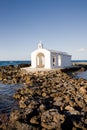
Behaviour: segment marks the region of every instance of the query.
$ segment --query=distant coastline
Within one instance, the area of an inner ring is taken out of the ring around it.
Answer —
[[[72,64],[75,65],[87,65],[87,60],[72,60]]]
[[[87,62],[87,60],[72,60],[72,62]]]

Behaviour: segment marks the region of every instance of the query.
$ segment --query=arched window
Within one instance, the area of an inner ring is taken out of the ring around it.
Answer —
[[[36,58],[36,64],[38,65],[35,65],[39,68],[43,68],[45,65],[45,57],[43,53],[39,53]]]
[[[58,55],[58,66],[61,66],[61,55]]]

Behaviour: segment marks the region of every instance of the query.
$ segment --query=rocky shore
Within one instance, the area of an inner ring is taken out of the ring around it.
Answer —
[[[20,67],[15,67],[11,66],[4,68],[0,68],[0,81],[1,79],[3,83],[13,83],[17,84],[20,83],[24,84],[24,87],[19,89],[14,95],[14,98],[18,101],[19,107],[19,109],[15,110],[12,111],[9,117],[9,118],[5,115],[0,115],[0,130],[86,130],[87,128],[87,80],[83,79],[75,79],[74,76],[77,71],[81,71],[86,70],[86,65],[84,68],[83,66],[77,67],[68,68],[63,70],[56,70],[33,72],[27,73],[23,71],[21,71]]]

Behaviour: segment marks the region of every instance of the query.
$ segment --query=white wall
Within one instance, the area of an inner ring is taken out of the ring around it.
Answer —
[[[67,67],[71,66],[71,56],[70,55],[66,55],[54,52],[51,52],[45,49],[41,48],[38,49],[31,53],[31,66],[32,68],[36,68],[37,67],[36,58],[38,54],[39,53],[43,53],[45,57],[45,64],[44,68],[50,69],[53,68],[60,68]],[[61,57],[61,64],[59,67],[58,62],[58,55],[62,56]],[[57,64],[53,65],[53,59],[54,55],[56,58],[56,63]]]
[[[71,56],[70,55],[66,55],[57,53],[51,52],[51,68],[58,68],[67,67],[71,66]],[[53,65],[53,59],[54,55],[56,58],[56,63],[57,64]],[[60,64],[59,66],[59,61],[58,57],[59,55],[61,59],[60,60]]]
[[[51,68],[58,68],[58,54],[56,53],[52,53],[51,51]],[[56,64],[54,66],[53,63],[53,57],[56,57]]]
[[[50,62],[50,52],[48,50],[41,48],[43,49],[38,49],[31,53],[31,66],[32,68],[36,68],[36,58],[38,54],[39,53],[43,53],[45,57],[45,67],[43,68],[48,68],[49,70],[51,65]]]
[[[67,55],[62,55],[62,65],[63,67],[67,67],[71,66],[71,56]]]

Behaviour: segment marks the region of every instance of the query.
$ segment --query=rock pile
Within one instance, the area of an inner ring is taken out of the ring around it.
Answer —
[[[21,72],[21,67],[28,67],[31,65],[29,64],[20,64],[15,66],[13,65],[5,66],[1,66],[0,69],[0,81],[1,81],[5,84],[17,84],[22,83]]]
[[[0,81],[1,79],[4,84],[8,84],[17,83],[19,78],[20,78],[20,69],[19,68],[12,65],[8,66],[6,66],[0,67]]]
[[[47,71],[31,73],[26,74],[20,71],[20,78],[22,83],[24,83],[24,87],[19,89],[14,96],[14,98],[18,101],[19,105],[19,109],[17,110],[12,111],[8,122],[4,124],[3,125],[2,119],[0,122],[2,130],[29,130],[86,130],[87,128],[87,80],[81,79],[76,79],[71,77],[71,76],[64,72],[60,70],[54,70],[52,71]]]

